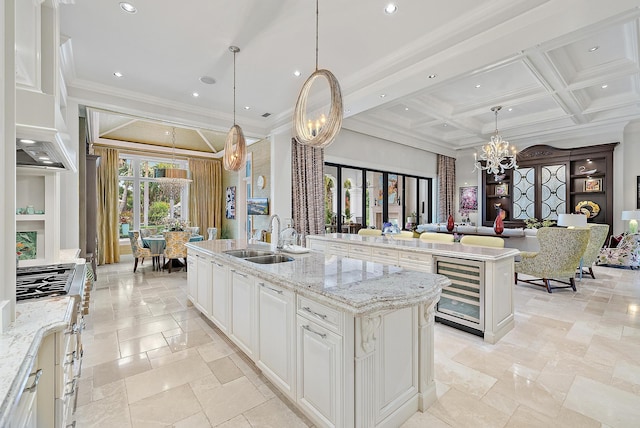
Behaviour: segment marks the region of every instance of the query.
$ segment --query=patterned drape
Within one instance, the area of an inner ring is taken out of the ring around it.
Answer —
[[[308,234],[319,234],[324,233],[324,175],[323,171],[324,165],[324,149],[299,144],[294,137],[291,142],[292,164],[292,183],[293,215],[294,225],[301,237],[304,246],[304,237]]]
[[[455,158],[442,155],[438,155],[438,217],[437,222],[446,222],[450,214],[455,216],[456,207],[454,205],[456,185]]]
[[[101,157],[97,171],[97,187],[98,199],[97,220],[98,242],[98,262],[100,265],[105,264],[118,263],[120,260],[119,243],[119,230],[120,224],[118,214],[119,186],[118,166],[119,158],[119,151],[116,149],[100,147],[94,147],[94,154]]]
[[[189,214],[191,226],[198,226],[201,234],[206,236],[207,229],[211,227],[215,227],[221,230],[222,222],[223,204],[221,162],[219,160],[197,159],[189,159],[189,169],[191,173],[192,183],[190,184],[189,201]]]

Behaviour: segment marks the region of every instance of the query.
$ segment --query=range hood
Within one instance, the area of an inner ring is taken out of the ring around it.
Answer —
[[[16,157],[18,166],[49,168],[76,171],[75,161],[76,151],[72,149],[71,140],[67,132],[65,124],[54,96],[35,91],[16,88]]]

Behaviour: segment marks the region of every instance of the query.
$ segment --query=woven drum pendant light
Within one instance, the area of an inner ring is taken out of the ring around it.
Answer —
[[[332,142],[341,128],[343,117],[343,108],[341,92],[339,83],[337,79],[329,70],[323,69],[318,69],[318,19],[319,15],[318,0],[316,0],[316,56],[315,71],[304,83],[297,100],[294,113],[294,124],[297,141],[302,144],[321,148],[329,146]],[[331,98],[331,102],[328,118],[314,119],[306,117],[307,100],[311,87],[315,80],[322,77],[328,81]]]
[[[235,114],[236,112],[236,101],[235,97],[236,83],[236,67],[235,62],[236,54],[241,50],[235,46],[230,46],[229,49],[234,55],[233,98],[233,112],[234,124],[227,134],[224,151],[223,162],[225,170],[232,171],[237,171],[245,165],[246,157],[246,141],[242,130],[240,126],[236,124]]]

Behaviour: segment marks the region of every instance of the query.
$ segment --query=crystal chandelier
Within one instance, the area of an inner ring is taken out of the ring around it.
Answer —
[[[177,200],[181,194],[184,187],[185,187],[192,181],[189,177],[189,171],[178,167],[175,163],[175,126],[172,129],[172,160],[169,167],[155,169],[155,178],[157,178],[159,182],[159,186],[162,193],[171,200]]]
[[[490,142],[482,147],[482,152],[479,156],[474,152],[474,171],[478,169],[482,170],[486,170],[488,174],[502,174],[506,169],[518,168],[516,161],[516,152],[513,146],[509,147],[509,142],[503,140],[498,130],[498,113],[502,107],[497,106],[490,109],[495,113],[496,128],[495,133],[491,138]],[[480,162],[484,161],[484,165]]]
[[[323,69],[318,69],[318,21],[319,17],[318,0],[316,0],[316,54],[315,71],[304,83],[297,100],[294,113],[294,125],[297,141],[302,144],[317,147],[326,147],[330,145],[341,128],[343,117],[343,108],[341,92],[339,83],[337,79],[329,70]],[[306,116],[307,101],[312,85],[316,79],[321,77],[325,78],[329,85],[330,97],[331,101],[328,116],[322,115],[315,120]]]
[[[232,127],[229,131],[226,138],[224,151],[223,162],[225,170],[230,171],[237,171],[245,165],[246,157],[246,141],[242,130],[240,126],[236,124],[235,114],[236,112],[236,61],[235,62],[236,54],[241,50],[236,46],[230,46],[229,49],[234,55],[233,95],[233,119],[234,123]]]

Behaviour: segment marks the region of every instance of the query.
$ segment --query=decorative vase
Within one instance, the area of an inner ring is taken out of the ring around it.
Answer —
[[[502,214],[501,209],[498,213],[494,222],[494,232],[498,235],[500,235],[504,230],[504,225],[503,220],[504,216]]]
[[[447,229],[449,232],[453,231],[455,225],[453,216],[450,214],[448,218],[447,225]]]

